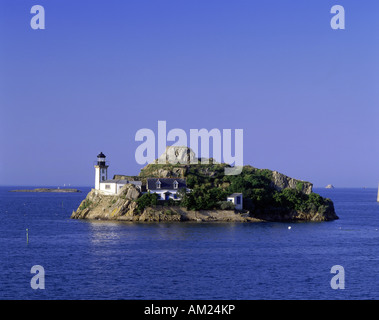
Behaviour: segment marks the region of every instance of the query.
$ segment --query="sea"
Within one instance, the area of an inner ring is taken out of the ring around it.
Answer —
[[[165,300],[326,300],[362,300],[379,298],[379,205],[376,201],[377,189],[315,189],[314,191],[333,200],[339,220],[327,222],[197,223],[190,222],[174,223],[127,223],[103,221],[70,220],[71,214],[90,191],[89,187],[77,187],[82,193],[20,193],[8,192],[13,189],[25,189],[25,186],[0,187],[0,300],[7,300]],[[36,281],[40,286],[41,288],[35,288]],[[44,281],[35,279],[43,276]]]

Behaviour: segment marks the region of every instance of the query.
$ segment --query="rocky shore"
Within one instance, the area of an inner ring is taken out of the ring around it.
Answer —
[[[213,222],[219,221],[222,222],[258,222],[262,220],[250,217],[248,213],[239,213],[232,210],[202,210],[198,211],[188,210],[182,207],[176,206],[158,206],[145,208],[143,211],[138,210],[137,204],[135,200],[139,197],[140,191],[132,184],[125,185],[119,195],[105,195],[94,189],[89,192],[87,196],[82,202],[77,210],[72,213],[71,218],[76,219],[111,220],[141,222],[169,222],[182,221]]]
[[[186,179],[187,187],[192,191],[183,193],[179,202],[159,201],[146,202],[147,194],[142,195],[141,190],[131,183],[126,184],[118,194],[107,194],[99,190],[92,189],[77,209],[71,214],[71,219],[92,219],[149,222],[172,221],[218,221],[233,222],[286,221],[328,221],[338,219],[332,201],[312,192],[313,184],[309,182],[292,178],[278,172],[265,169],[258,169],[248,165],[243,166],[241,173],[235,176],[225,175],[225,171],[230,165],[223,163],[217,163],[212,159],[199,159],[201,163],[195,164],[189,161],[188,156],[195,157],[191,150],[186,147],[167,147],[165,154],[160,157],[167,162],[162,164],[156,162],[146,165],[137,176],[114,175],[114,179],[121,180],[140,181],[144,187],[148,178],[171,178]],[[230,210],[231,206],[224,206],[227,196],[236,192],[243,194],[243,211]],[[181,163],[173,164],[168,158],[180,159]]]
[[[304,213],[293,210],[284,212],[277,208],[256,216],[250,216],[249,212],[239,212],[232,210],[204,210],[196,211],[177,206],[158,206],[145,208],[143,211],[139,210],[136,200],[140,195],[140,191],[132,184],[127,184],[122,189],[120,195],[105,195],[97,190],[92,189],[81,203],[77,210],[72,212],[71,219],[113,220],[118,221],[145,222],[173,222],[186,221],[209,222],[251,222],[274,221],[328,221],[338,219],[336,215],[332,204],[326,212],[322,213],[317,212],[311,213]]]

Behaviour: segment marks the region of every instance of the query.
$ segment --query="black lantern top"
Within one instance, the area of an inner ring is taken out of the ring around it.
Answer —
[[[101,152],[100,153],[97,157],[97,165],[101,166],[105,166],[105,160],[106,156]]]

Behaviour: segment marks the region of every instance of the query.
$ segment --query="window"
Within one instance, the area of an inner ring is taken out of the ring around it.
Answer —
[[[102,176],[102,181],[105,181],[105,176]]]
[[[108,184],[106,184],[105,187],[105,189],[109,190],[110,189],[110,185]]]
[[[238,205],[241,204],[241,197],[239,196],[237,196],[236,199]]]
[[[174,181],[173,185],[174,189],[178,189],[178,182],[176,181]]]
[[[161,182],[158,180],[156,183],[156,188],[159,189],[161,188]]]

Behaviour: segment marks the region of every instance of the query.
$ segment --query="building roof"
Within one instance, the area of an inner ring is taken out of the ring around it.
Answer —
[[[106,183],[110,184],[108,183],[123,184],[129,184],[129,183],[133,184],[142,185],[142,182],[140,181],[131,181],[123,179],[117,180],[112,179],[112,180],[99,181],[101,182],[99,183]]]
[[[242,195],[242,193],[234,193],[228,196],[229,197],[236,197]]]
[[[147,181],[147,189],[150,190],[155,190],[170,189],[175,189],[174,186],[174,182],[177,181],[178,185],[178,189],[182,188],[186,188],[186,181],[185,179],[171,178],[148,178]],[[156,183],[157,185],[158,179],[162,186],[158,189],[157,188]]]
[[[101,151],[100,154],[96,157],[101,158],[105,158],[106,157]]]

